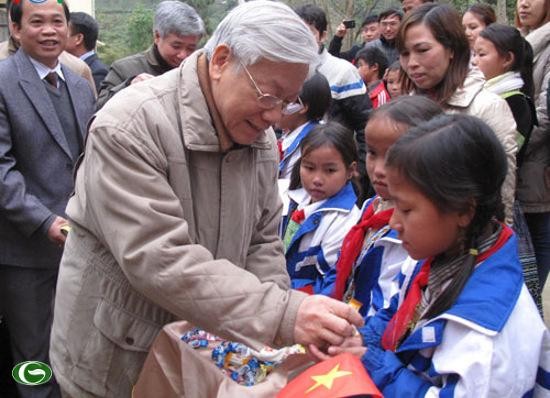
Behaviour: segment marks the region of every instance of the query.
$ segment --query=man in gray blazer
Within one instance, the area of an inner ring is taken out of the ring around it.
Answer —
[[[66,3],[59,4],[57,0],[38,2],[22,0],[11,6],[10,13],[14,29],[13,35],[21,44],[19,51],[13,56],[0,63],[0,162],[0,311],[5,317],[10,333],[11,352],[15,363],[31,360],[48,363],[49,338],[52,318],[53,302],[59,262],[65,238],[60,228],[66,224],[64,211],[73,187],[72,171],[83,146],[87,122],[94,112],[94,95],[88,83],[59,63],[58,59],[67,39],[69,12]],[[17,386],[20,397],[57,396],[56,386],[51,382],[40,386]]]

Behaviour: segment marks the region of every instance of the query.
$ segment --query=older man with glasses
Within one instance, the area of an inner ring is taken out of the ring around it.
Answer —
[[[60,268],[50,355],[56,377],[66,397],[129,396],[153,340],[165,323],[183,319],[218,335],[256,347],[265,343],[274,347],[297,343],[322,347],[341,343],[363,320],[353,308],[332,299],[290,290],[282,246],[277,231],[282,206],[277,191],[277,156],[275,138],[270,126],[294,108],[304,80],[315,68],[318,47],[309,29],[290,8],[281,3],[259,0],[238,6],[221,22],[203,50],[193,53],[180,68],[123,90],[105,105],[91,126],[85,155],[77,172],[75,193],[66,209],[71,226]]]

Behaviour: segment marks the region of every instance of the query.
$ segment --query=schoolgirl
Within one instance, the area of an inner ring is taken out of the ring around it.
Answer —
[[[342,299],[356,307],[365,318],[372,316],[380,309],[388,306],[390,298],[398,292],[398,285],[395,279],[401,268],[403,261],[408,257],[407,252],[403,249],[395,231],[391,229],[388,223],[393,211],[393,203],[389,196],[384,162],[387,151],[408,129],[441,113],[442,109],[434,101],[422,96],[403,96],[373,111],[365,130],[365,138],[367,145],[367,153],[366,162],[368,175],[375,191],[376,195],[364,204],[360,221],[353,227],[345,237],[336,267],[330,272],[336,274],[335,278],[330,276],[326,279],[327,283],[335,281],[332,290],[327,286],[325,290],[331,290],[334,298]]]
[[[302,141],[300,147],[302,156],[298,164],[301,183],[302,187],[288,192],[290,201],[287,214],[282,221],[282,233],[288,270],[293,288],[312,293],[322,293],[323,279],[330,269],[334,267],[342,241],[345,235],[358,219],[360,212],[355,203],[357,199],[352,183],[352,178],[356,170],[357,152],[353,135],[348,129],[335,122],[315,126]]]
[[[480,32],[474,46],[474,64],[479,68],[486,78],[485,89],[499,95],[506,100],[512,112],[517,125],[518,132],[522,135],[518,136],[518,148],[521,148],[517,156],[517,163],[520,168],[524,155],[526,145],[536,121],[536,110],[531,99],[533,95],[533,82],[532,75],[533,53],[530,44],[523,38],[518,30],[510,26],[499,24],[492,24]]]
[[[321,74],[317,72],[304,83],[302,90],[298,98],[303,108],[292,114],[283,115],[277,126],[284,132],[281,138],[279,172],[279,178],[284,179],[290,179],[293,168],[300,157],[300,143],[318,123],[322,120],[330,105],[331,101],[331,93],[329,84],[326,78]]]
[[[384,79],[386,87],[391,99],[395,99],[403,94],[402,85],[402,72],[400,62],[396,61],[387,68],[386,73]]]
[[[484,88],[502,97],[507,102],[517,124],[517,142],[519,150],[517,156],[517,167],[521,169],[530,135],[536,123],[536,110],[531,99],[533,95],[533,82],[532,75],[533,53],[530,44],[524,39],[516,28],[499,24],[491,24],[479,33],[474,46],[474,62],[485,76],[487,80]],[[518,201],[514,202],[514,228],[518,237],[518,247],[520,259],[524,270],[524,278],[527,286],[538,306],[542,308],[540,293],[539,279],[533,246],[525,218]]]
[[[392,300],[391,308],[379,311],[361,331],[367,349],[361,359],[373,379],[386,398],[407,396],[490,397],[512,397],[541,396],[550,393],[550,384],[547,376],[550,369],[550,336],[524,284],[517,254],[517,240],[513,231],[495,218],[501,206],[500,188],[506,176],[507,160],[502,146],[490,128],[478,118],[464,115],[443,115],[410,130],[390,149],[386,161],[388,190],[396,206],[390,222],[411,257],[420,261],[400,275],[401,291]]]

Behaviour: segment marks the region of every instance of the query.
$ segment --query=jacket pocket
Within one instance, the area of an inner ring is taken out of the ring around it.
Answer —
[[[84,344],[83,349],[78,360],[74,362],[73,379],[78,385],[96,395],[104,397],[130,395],[132,386],[136,381],[149,348],[162,326],[147,321],[105,300],[100,300],[94,315],[92,329]]]

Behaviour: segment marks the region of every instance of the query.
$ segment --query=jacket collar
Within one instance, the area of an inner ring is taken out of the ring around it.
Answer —
[[[550,46],[550,22],[547,23],[536,29],[530,32],[525,38],[531,45],[533,49],[534,59],[535,63],[543,52],[543,50]]]
[[[446,103],[450,106],[461,108],[468,108],[477,95],[483,88],[485,81],[481,75],[475,71],[470,70],[464,82],[462,87],[459,87]]]
[[[355,205],[357,198],[351,182],[348,182],[337,194],[323,202],[324,203],[311,213],[327,211],[336,211],[349,212]],[[293,190],[288,192],[289,198],[297,203],[302,203],[309,200],[309,195],[303,187],[299,189]]]
[[[205,52],[200,50],[194,53],[185,60],[179,68],[178,73],[178,92],[177,97],[182,133],[184,137],[185,146],[190,150],[212,152],[223,152],[218,133],[218,129],[224,129],[221,119],[218,115],[214,105],[213,99],[210,95],[210,106],[207,99],[199,78],[199,59]],[[263,134],[250,146],[259,149],[272,149],[273,146],[269,139],[267,134]],[[206,88],[207,93],[210,90]]]
[[[514,234],[500,250],[476,267],[474,271],[457,300],[449,310],[418,328],[408,337],[399,348],[398,352],[424,349],[431,347],[438,346],[442,340],[446,322],[451,321],[461,324],[466,327],[488,336],[494,336],[502,330],[514,308],[521,292],[523,284],[523,278],[522,269],[517,257],[517,239]],[[418,262],[418,270],[422,262]]]
[[[157,46],[154,44],[143,53],[148,63],[151,65],[152,69],[156,71],[159,75],[167,72],[175,68],[166,63],[159,53]]]

